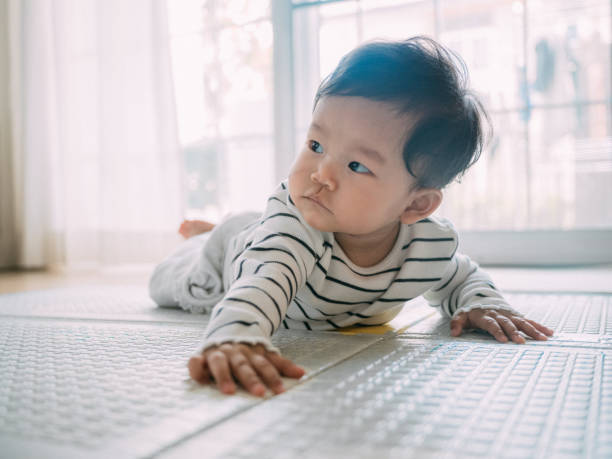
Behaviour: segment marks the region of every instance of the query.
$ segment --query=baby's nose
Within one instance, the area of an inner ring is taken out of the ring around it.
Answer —
[[[311,173],[311,180],[327,188],[331,191],[335,190],[337,186],[337,182],[336,173],[334,170],[334,166],[328,161],[321,161],[318,166],[315,172]]]

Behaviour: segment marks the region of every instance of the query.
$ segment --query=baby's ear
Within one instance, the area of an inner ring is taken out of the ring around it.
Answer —
[[[401,222],[404,224],[412,224],[427,217],[433,213],[439,206],[441,204],[443,195],[441,190],[434,188],[423,188],[412,192],[411,195],[409,204],[406,208],[401,217]]]

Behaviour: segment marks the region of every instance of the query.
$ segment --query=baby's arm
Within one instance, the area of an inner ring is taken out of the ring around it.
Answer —
[[[238,381],[247,391],[256,396],[265,396],[266,387],[271,389],[275,394],[283,393],[284,389],[280,376],[298,379],[304,375],[304,370],[289,360],[284,358],[277,353],[266,350],[263,345],[250,345],[239,343],[225,343],[219,346],[213,346],[203,351],[201,355],[192,357],[188,364],[190,375],[194,380],[203,384],[207,384],[214,380],[220,391],[226,394],[235,394],[236,386],[234,380]]]
[[[237,241],[238,254],[227,257],[231,262],[231,285],[224,297],[214,308],[200,348],[204,350],[191,360],[189,366],[193,379],[206,383],[213,378],[224,393],[232,393],[234,389],[233,377],[250,392],[256,395],[263,395],[266,386],[277,392],[282,391],[281,375],[298,378],[304,374],[303,370],[281,356],[270,340],[272,336],[283,324],[287,309],[298,290],[302,288],[324,249],[323,236],[304,224],[285,201],[289,199],[284,187],[282,192],[269,201],[268,207],[258,225],[248,231],[246,240]]]
[[[228,395],[235,392],[234,379],[253,395],[263,396],[267,387],[277,394],[283,391],[280,375],[299,379],[305,371],[281,356],[271,343],[270,338],[282,323],[289,303],[294,294],[305,281],[305,276],[296,260],[302,260],[296,247],[291,250],[282,249],[280,262],[265,261],[262,257],[269,257],[270,251],[257,251],[263,244],[252,244],[246,254],[237,259],[238,270],[241,275],[232,285],[224,298],[213,310],[202,345],[203,351],[188,362],[192,379],[207,384],[213,378],[219,389]]]

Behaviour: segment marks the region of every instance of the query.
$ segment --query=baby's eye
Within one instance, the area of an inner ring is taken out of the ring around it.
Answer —
[[[309,146],[312,151],[318,153],[323,153],[323,149],[320,143],[314,140],[310,140],[312,141],[309,141]]]
[[[360,173],[370,173],[371,171],[366,167],[360,163],[356,161],[353,161],[349,163],[348,167],[355,172]]]

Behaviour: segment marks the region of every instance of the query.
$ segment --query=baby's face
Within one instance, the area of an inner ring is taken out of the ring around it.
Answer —
[[[345,97],[329,96],[320,99],[315,109],[303,148],[292,167],[289,177],[289,189],[292,199],[309,225],[321,231],[357,235],[366,235],[397,224],[411,196],[414,180],[405,167],[402,155],[402,148],[411,123],[410,118],[398,116],[388,104],[359,97]]]

